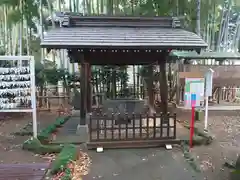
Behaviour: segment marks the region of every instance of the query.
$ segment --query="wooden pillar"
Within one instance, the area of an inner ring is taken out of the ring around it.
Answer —
[[[111,98],[115,99],[116,97],[116,91],[117,93],[116,84],[116,70],[115,65],[113,69],[112,67],[111,74],[112,72],[111,76],[112,80],[111,83],[111,87],[112,93],[111,91],[112,95]]]
[[[181,96],[181,87],[179,75],[179,72],[183,72],[184,68],[184,66],[180,60],[177,60],[176,64],[177,62],[177,69],[178,67],[177,73],[176,88],[176,104],[178,105],[180,104]]]
[[[87,112],[86,105],[86,91],[87,93],[86,84],[86,78],[87,80],[86,73],[86,65],[84,61],[85,60],[82,60],[81,64],[81,68],[80,87],[81,87],[80,94],[81,99],[80,106],[80,125],[86,125],[86,110]]]
[[[87,62],[86,65],[86,97],[87,95],[86,100],[86,108],[88,113],[90,113],[92,108],[92,95],[91,80],[91,64],[90,66]]]
[[[171,68],[172,64],[170,60],[168,63],[168,77],[169,89],[169,93],[168,91],[169,95],[169,101],[171,102],[173,99],[172,95],[173,91],[173,87],[171,86],[173,86],[172,79],[173,81],[172,74],[172,66]]]
[[[160,70],[160,88],[161,104],[161,109],[164,114],[166,114],[168,110],[168,86],[167,81],[166,70],[167,54],[168,56],[167,52],[165,53],[164,53],[160,61],[159,60]]]
[[[154,106],[154,100],[153,85],[153,66],[151,65],[150,64],[147,68],[148,76],[146,80],[147,84],[148,100],[150,111],[150,112],[154,112],[155,111]]]
[[[217,93],[218,91],[217,100],[217,104],[220,104],[220,100],[221,92],[221,87],[218,87]]]

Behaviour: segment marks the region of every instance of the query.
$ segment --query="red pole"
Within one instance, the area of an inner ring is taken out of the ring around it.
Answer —
[[[195,107],[196,106],[192,105],[192,112],[191,117],[190,132],[190,143],[189,141],[190,145],[189,143],[191,149],[193,146],[193,141],[194,129],[194,125],[195,111]]]

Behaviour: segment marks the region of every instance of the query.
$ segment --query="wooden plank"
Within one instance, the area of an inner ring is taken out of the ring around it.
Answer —
[[[179,77],[180,79],[187,78],[204,78],[204,73],[200,72],[179,72]]]
[[[159,147],[164,146],[167,144],[180,144],[181,141],[178,139],[169,139],[165,138],[167,139],[155,140],[150,140],[132,141],[119,141],[113,142],[115,141],[108,142],[104,141],[94,142],[88,142],[87,144],[87,148],[90,149],[95,149],[98,147],[102,147],[106,149],[110,149],[125,148],[140,148],[155,147]]]
[[[49,166],[49,164],[45,163],[37,163],[39,164],[34,163],[32,164],[0,164],[0,180],[17,180],[15,179],[22,180],[41,180]]]

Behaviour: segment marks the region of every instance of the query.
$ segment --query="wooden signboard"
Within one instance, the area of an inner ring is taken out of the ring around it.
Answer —
[[[180,79],[191,78],[204,78],[204,74],[201,72],[179,72],[179,77]]]

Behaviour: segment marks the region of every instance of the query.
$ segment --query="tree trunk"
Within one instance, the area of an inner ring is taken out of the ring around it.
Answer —
[[[197,16],[196,25],[196,32],[200,37],[201,35],[200,29],[201,31],[200,22],[201,24],[200,20],[201,16],[200,18],[201,12],[201,0],[197,0],[197,14],[196,18]]]
[[[43,97],[42,99],[43,95],[44,88],[42,84],[40,87],[39,96],[42,98],[39,98],[39,107],[40,109],[43,105]]]
[[[113,0],[107,0],[107,15],[113,15]]]
[[[161,104],[161,109],[163,114],[166,114],[168,110],[168,88],[166,72],[166,57],[163,57],[159,63],[160,67],[160,88]]]

